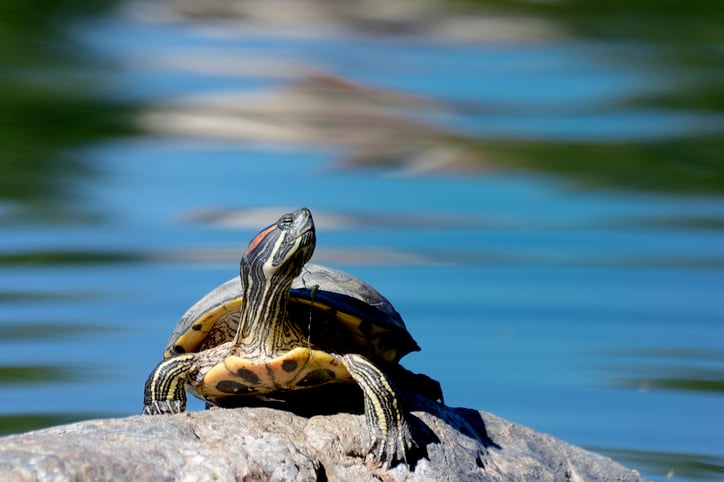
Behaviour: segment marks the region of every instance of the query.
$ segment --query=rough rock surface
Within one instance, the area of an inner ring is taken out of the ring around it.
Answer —
[[[171,416],[133,416],[121,419],[93,420],[0,438],[0,473],[3,479],[15,481],[56,480],[94,481],[170,481],[174,480],[205,481],[209,480],[280,481],[344,480],[355,481],[464,481],[479,480],[504,481],[641,481],[640,475],[606,458],[490,414],[469,409],[446,407],[426,400],[416,400],[410,423],[422,447],[411,465],[399,464],[386,471],[372,465],[364,457],[365,431],[363,414],[343,413],[305,417],[287,411],[265,407],[217,409]]]

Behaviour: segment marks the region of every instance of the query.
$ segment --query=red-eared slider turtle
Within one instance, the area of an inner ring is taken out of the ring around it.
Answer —
[[[308,263],[316,244],[313,219],[308,209],[302,209],[284,215],[275,223],[261,231],[250,243],[241,260],[240,277],[223,284],[196,303],[181,319],[164,353],[165,359],[157,365],[145,384],[143,414],[179,413],[185,410],[186,390],[214,405],[224,405],[230,398],[267,396],[339,382],[356,382],[363,391],[366,422],[370,437],[370,451],[376,462],[390,464],[403,459],[413,443],[397,391],[389,373],[403,371],[398,362],[402,356],[420,349],[405,327],[403,320],[387,299],[361,280],[339,271]],[[442,398],[438,383],[421,375],[432,389],[427,391],[434,398]]]

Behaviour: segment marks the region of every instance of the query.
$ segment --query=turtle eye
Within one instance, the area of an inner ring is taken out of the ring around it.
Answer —
[[[288,228],[292,226],[293,224],[293,217],[290,215],[285,215],[280,218],[280,219],[278,223],[279,226],[283,228]]]

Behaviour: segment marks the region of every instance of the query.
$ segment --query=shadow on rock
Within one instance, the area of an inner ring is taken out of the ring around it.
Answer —
[[[437,381],[425,375],[413,373],[399,366],[387,373],[393,378],[405,410],[407,422],[412,433],[415,444],[407,455],[407,461],[411,471],[415,471],[420,460],[425,459],[429,461],[439,457],[439,448],[444,444],[450,444],[450,440],[442,440],[439,434],[444,433],[447,439],[458,440],[457,444],[467,453],[474,454],[474,465],[483,470],[487,464],[489,447],[500,449],[500,446],[493,441],[479,412],[471,409],[455,408],[444,406],[441,386]],[[296,390],[278,393],[271,397],[230,398],[220,404],[222,408],[255,407],[260,406],[288,411],[302,417],[309,418],[314,416],[347,413],[359,415],[364,414],[364,399],[362,390],[355,384],[330,384],[307,390]],[[439,426],[430,426],[441,422],[448,427],[442,432]]]
[[[233,397],[221,402],[219,406],[224,408],[255,407],[261,406],[284,410],[306,418],[322,415],[331,415],[339,413],[364,414],[364,395],[358,385],[349,383],[337,383],[304,390],[295,390],[276,393],[269,397],[251,397],[247,398]],[[447,410],[442,402],[443,396],[439,382],[425,375],[411,372],[398,365],[390,368],[388,373],[394,381],[404,407],[407,419],[415,444],[407,455],[407,462],[413,471],[418,461],[423,458],[429,459],[428,448],[429,444],[440,444],[441,440],[426,422],[410,412],[414,410],[422,410],[438,417]]]

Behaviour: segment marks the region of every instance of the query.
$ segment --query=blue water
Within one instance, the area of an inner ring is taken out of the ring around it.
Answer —
[[[721,230],[655,225],[646,222],[721,217],[724,199],[581,190],[560,178],[509,172],[435,173],[411,176],[384,169],[339,169],[340,146],[286,146],[282,149],[149,135],[143,138],[89,147],[84,154],[103,175],[77,187],[83,208],[107,215],[99,224],[4,226],[0,238],[1,252],[53,249],[126,252],[145,256],[138,261],[118,264],[2,267],[0,291],[51,293],[56,299],[19,300],[0,304],[0,322],[68,324],[93,327],[86,333],[1,344],[0,365],[61,365],[76,377],[42,385],[0,386],[0,413],[63,412],[117,417],[140,412],[144,379],[157,361],[177,318],[204,293],[237,273],[239,253],[256,231],[275,218],[234,227],[191,219],[200,209],[283,212],[304,205],[312,210],[320,226],[315,260],[351,272],[374,285],[394,303],[423,350],[404,358],[404,365],[442,381],[447,404],[487,410],[576,444],[593,447],[719,456],[724,452],[721,392],[651,389],[650,378],[692,366],[721,372],[724,335],[724,234]],[[360,83],[396,89],[476,107],[469,112],[434,117],[441,126],[481,135],[534,135],[555,138],[646,138],[687,132],[707,123],[706,117],[654,111],[597,112],[601,106],[655,83],[646,73],[604,62],[605,47],[557,43],[542,45],[444,45],[363,38],[219,36],[181,24],[157,25],[117,19],[81,27],[78,35],[95,51],[125,66],[112,82],[115,95],[150,103],[185,95],[230,90],[273,89],[284,81],[264,76],[202,74],[153,62],[156,56],[180,56],[200,49],[309,63]],[[684,358],[663,354],[667,349],[691,353]],[[665,472],[644,472],[647,477],[663,480]],[[334,223],[341,215],[349,224]]]

